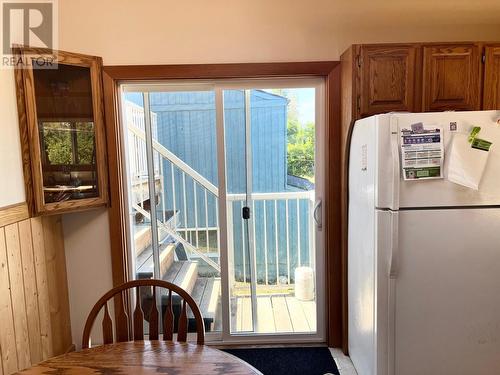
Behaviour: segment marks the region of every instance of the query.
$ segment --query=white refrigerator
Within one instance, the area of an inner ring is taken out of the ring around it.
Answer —
[[[349,354],[359,375],[500,375],[500,124],[500,111],[477,112],[409,113],[380,115],[357,121],[353,130],[350,152],[349,177],[348,314]],[[444,179],[404,181],[401,167],[401,130],[418,123],[441,127],[444,153]],[[481,126],[480,136],[493,142],[478,191],[449,181],[446,176],[454,136],[469,132],[472,126]]]

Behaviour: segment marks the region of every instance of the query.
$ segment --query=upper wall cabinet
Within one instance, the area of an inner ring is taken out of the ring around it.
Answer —
[[[416,110],[415,103],[415,76],[417,60],[417,50],[414,46],[408,45],[386,47],[384,46],[370,46],[362,47],[359,54],[356,63],[360,71],[360,81],[359,110],[362,117],[389,111],[412,111]]]
[[[354,120],[373,115],[395,111],[423,112],[500,109],[500,43],[464,42],[457,43],[425,43],[353,45],[341,56],[342,72],[342,113],[343,131],[346,136]]]
[[[30,48],[17,48],[16,52],[23,60],[23,69],[16,69],[17,93],[27,199],[33,214],[49,214],[80,210],[107,204],[107,177],[101,77],[102,60],[96,57],[64,52]]]
[[[486,45],[484,57],[485,64],[484,87],[484,93],[483,108],[486,109],[496,110],[500,109],[500,45]]]
[[[481,84],[481,55],[479,46],[472,44],[466,44],[462,45],[432,45],[423,47],[424,70],[423,77],[423,111],[460,110],[477,110],[481,109],[481,98],[480,94]]]

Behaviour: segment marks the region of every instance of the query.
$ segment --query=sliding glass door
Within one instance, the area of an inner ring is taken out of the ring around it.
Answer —
[[[247,342],[268,342],[284,340],[324,341],[324,284],[321,221],[321,201],[323,189],[323,136],[323,82],[315,79],[281,79],[281,80],[193,82],[124,84],[121,104],[129,197],[129,237],[134,278],[153,277],[175,282],[193,295],[203,314],[208,339]]]
[[[278,334],[315,334],[317,330],[316,259],[316,226],[313,220],[313,213],[316,202],[316,155],[316,89],[312,87],[298,88],[231,89],[223,90],[227,193],[226,200],[227,210],[230,214],[227,224],[229,261],[231,333]]]

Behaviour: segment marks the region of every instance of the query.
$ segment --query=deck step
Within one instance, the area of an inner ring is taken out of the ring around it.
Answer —
[[[221,283],[220,278],[207,277],[203,277],[198,279],[191,295],[199,307],[204,320],[205,328],[206,332],[214,331],[216,318],[220,309],[220,289]],[[193,312],[189,311],[190,326],[194,326],[194,317]]]
[[[149,226],[146,226],[142,227],[137,227],[135,232],[134,235],[134,247],[136,255],[136,257],[139,257],[147,248],[151,246],[151,230]]]
[[[136,259],[137,278],[149,278],[153,277],[154,271],[154,264],[153,259],[152,250],[150,247],[149,251],[142,252]],[[160,246],[160,272],[162,276],[167,274],[171,268],[174,263],[174,257],[175,249],[176,245],[172,243],[165,243]]]
[[[143,251],[138,255],[137,256],[135,260],[135,266],[136,272],[139,278],[139,274],[143,273],[152,272],[152,251],[151,246],[147,251]],[[151,265],[151,268],[149,264],[148,264],[150,261]],[[143,278],[145,277],[140,277]]]
[[[221,282],[220,278],[209,278],[200,305],[200,309],[203,315],[208,318],[214,320],[216,315],[217,315],[217,311],[220,306],[220,294]]]
[[[203,295],[208,279],[208,278],[203,277],[199,277],[195,285],[191,294],[191,296],[194,300],[198,306],[200,306]],[[193,317],[191,311],[189,317]]]
[[[180,287],[190,294],[192,292],[197,279],[198,273],[198,263],[190,261],[180,261],[172,263],[172,265],[163,277],[163,280],[168,281]]]
[[[174,261],[174,257],[175,249],[176,245],[171,243],[167,244],[166,245],[166,249],[161,252],[160,253],[160,274],[162,275],[166,274],[172,265]]]
[[[209,332],[221,329],[220,320],[221,322],[221,305],[220,292],[221,282],[220,278],[206,277],[196,278],[196,282],[190,292],[190,294],[199,307],[202,315],[206,332]],[[183,274],[183,269],[188,271],[184,275],[189,274],[190,262],[174,262],[170,270],[168,276],[175,281]],[[181,308],[181,297],[174,293],[172,298],[174,317],[174,330],[176,331]],[[151,296],[150,292],[143,293],[143,306],[146,320],[149,320],[149,311],[151,304]],[[190,309],[188,311],[188,332],[196,332],[196,321]],[[161,314],[164,315],[168,304],[168,298],[166,294],[162,294],[161,299]]]
[[[151,248],[152,239],[151,234],[151,229],[150,225],[144,224],[136,226],[134,237],[134,246],[136,257],[139,257],[146,249]],[[180,225],[179,218],[180,211],[166,210],[165,213],[166,226],[170,228],[171,230],[175,230]],[[160,242],[166,239],[169,235],[167,230],[163,227],[159,225],[159,240]]]

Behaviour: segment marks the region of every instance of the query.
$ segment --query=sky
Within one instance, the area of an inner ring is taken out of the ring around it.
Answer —
[[[315,88],[302,88],[300,89],[294,89],[297,96],[297,107],[300,124],[304,124],[310,122],[315,122]]]
[[[298,115],[298,119],[301,125],[304,125],[311,122],[315,123],[315,88],[288,88],[282,90],[268,89],[264,89],[264,91],[269,91],[269,92],[285,96],[289,98],[296,98],[295,102],[297,109]]]

